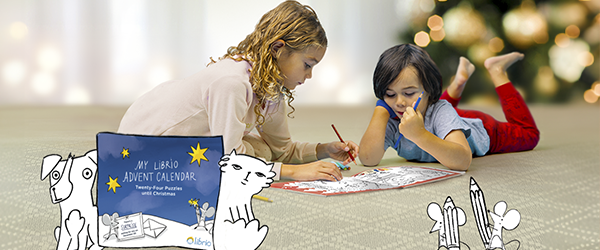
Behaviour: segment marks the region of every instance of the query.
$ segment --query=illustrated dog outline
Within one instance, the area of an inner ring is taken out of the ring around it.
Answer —
[[[49,190],[51,199],[54,204],[58,203],[61,211],[61,221],[60,226],[56,227],[54,231],[55,238],[57,241],[57,250],[63,250],[76,249],[83,250],[90,246],[90,250],[104,249],[98,243],[98,211],[92,197],[92,188],[96,179],[97,169],[97,150],[92,150],[87,152],[84,156],[76,157],[69,155],[66,160],[62,160],[62,156],[55,154],[48,155],[43,158],[41,173],[41,181],[50,176],[50,186]]]

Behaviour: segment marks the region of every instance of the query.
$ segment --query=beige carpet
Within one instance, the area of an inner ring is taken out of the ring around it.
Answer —
[[[486,156],[474,159],[470,169],[463,176],[440,182],[405,189],[370,192],[329,197],[322,197],[272,189],[263,190],[262,195],[274,199],[272,203],[254,200],[254,213],[261,223],[269,227],[269,233],[259,249],[438,249],[438,233],[429,233],[434,223],[427,215],[427,207],[432,201],[441,205],[449,195],[466,213],[466,224],[460,228],[461,249],[484,249],[478,233],[469,197],[469,177],[475,178],[485,195],[487,209],[492,210],[497,201],[507,202],[507,210],[516,209],[522,215],[517,229],[502,232],[504,241],[519,240],[522,249],[600,249],[600,108],[596,105],[573,104],[569,105],[536,105],[531,109],[541,131],[541,141],[534,151]],[[43,156],[50,154],[59,154],[65,157],[70,153],[80,155],[96,147],[95,134],[102,131],[115,131],[126,108],[120,107],[0,107],[0,249],[56,249],[53,230],[59,224],[60,216],[59,206],[51,203],[48,191],[48,180],[40,181],[41,163]],[[329,124],[334,123],[345,140],[359,141],[371,115],[371,108],[324,108],[298,107],[289,126],[295,140],[329,142],[337,139]],[[445,168],[439,164],[428,164],[408,162],[388,151],[380,166],[418,165]],[[346,177],[368,168],[352,165],[352,170],[345,172]],[[500,117],[500,108],[478,108]],[[518,243],[507,244],[506,249],[516,249]]]

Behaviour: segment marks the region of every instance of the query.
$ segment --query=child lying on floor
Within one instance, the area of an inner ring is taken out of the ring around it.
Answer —
[[[523,58],[523,54],[516,52],[489,58],[484,63],[495,86],[507,122],[499,122],[489,115],[478,111],[464,110],[456,108],[468,79],[475,69],[474,65],[461,56],[456,76],[446,91],[442,94],[442,78],[438,68],[427,53],[422,48],[409,44],[401,44],[386,50],[380,57],[373,76],[374,91],[379,100],[367,129],[361,140],[359,158],[364,165],[371,166],[379,164],[387,148],[394,147],[399,137],[401,141],[395,149],[400,156],[408,160],[427,162],[439,162],[450,169],[459,170],[467,170],[471,163],[473,155],[478,156],[495,153],[513,152],[533,149],[539,141],[539,131],[527,106],[508,78],[506,70],[509,66]],[[422,99],[416,110],[413,108],[421,93]]]

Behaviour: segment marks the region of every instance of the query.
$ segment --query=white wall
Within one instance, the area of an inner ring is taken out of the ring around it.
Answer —
[[[279,4],[278,0],[249,1],[245,0],[181,0],[175,1],[153,0],[1,0],[0,8],[0,105],[81,104],[104,105],[128,105],[142,94],[163,81],[187,76],[205,67],[211,56],[215,58],[223,55],[229,46],[236,45],[250,33],[262,15]],[[407,27],[409,13],[413,0],[300,0],[315,9],[328,35],[329,47],[323,60],[314,70],[312,79],[297,89],[294,105],[339,105],[371,103],[374,99],[371,82],[372,73],[378,57],[382,51],[397,43],[400,32]]]

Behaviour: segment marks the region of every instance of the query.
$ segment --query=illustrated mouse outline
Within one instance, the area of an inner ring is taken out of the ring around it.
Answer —
[[[506,213],[507,203],[503,201],[499,201],[494,207],[494,212],[488,211],[491,217],[494,222],[490,244],[488,249],[495,249],[500,248],[503,250],[505,250],[505,244],[502,237],[502,229],[511,230],[515,229],[520,223],[521,215],[516,209],[512,209],[507,212]]]
[[[102,217],[102,221],[105,226],[109,226],[109,232],[103,236],[104,240],[107,240],[113,235],[118,238],[118,232],[117,234],[118,228],[118,224],[117,219],[119,216],[119,214],[115,212],[112,216],[105,213]]]
[[[505,250],[505,245],[502,238],[502,229],[511,230],[515,229],[519,225],[521,216],[517,210],[512,209],[507,212],[506,213],[507,203],[503,201],[498,201],[494,207],[494,213],[486,209],[485,197],[483,192],[473,177],[470,177],[470,199],[478,230],[484,246],[488,250],[499,248]],[[489,222],[488,213],[494,222],[493,227]],[[518,242],[520,248],[520,242],[517,240],[512,240]]]
[[[438,231],[438,248],[443,247],[452,250],[460,250],[460,241],[459,226],[463,226],[466,222],[466,214],[460,207],[456,207],[451,197],[448,195],[444,204],[443,211],[437,203],[433,202],[428,205],[427,210],[428,215],[435,223],[430,232],[431,233]]]

